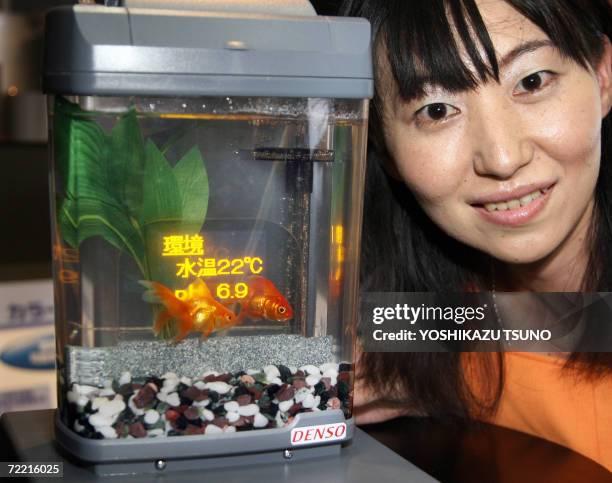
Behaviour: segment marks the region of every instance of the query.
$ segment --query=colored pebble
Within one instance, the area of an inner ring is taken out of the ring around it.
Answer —
[[[118,381],[120,386],[126,384],[131,383],[132,377],[131,373],[128,371],[122,373]]]
[[[258,413],[259,413],[260,409],[258,405],[256,404],[250,404],[243,406],[239,406],[238,413],[242,416],[253,416]]]
[[[208,435],[213,434],[218,434],[223,432],[223,430],[219,427],[213,424],[210,424],[206,426],[206,428],[204,434]]]
[[[226,417],[228,421],[228,422],[233,423],[237,421],[240,417],[239,413],[236,411],[230,411],[232,412],[227,412]]]
[[[264,427],[268,425],[268,420],[263,414],[259,413],[257,413],[254,418],[253,425],[254,427],[259,428],[260,428]]]
[[[321,376],[312,374],[308,376],[307,376],[305,380],[305,381],[308,386],[312,386],[316,385],[319,381]]]
[[[134,438],[185,435],[212,434],[290,425],[297,413],[334,409],[349,410],[352,376],[352,364],[325,363],[319,366],[307,365],[298,368],[280,365],[269,365],[259,370],[252,369],[231,373],[218,373],[210,370],[197,380],[170,372],[160,376],[139,377],[135,383],[128,370],[116,380],[105,381],[105,388],[74,384],[66,394],[67,401],[76,405],[80,415],[84,415],[91,426],[74,420],[72,426],[77,433],[91,437],[118,438]],[[126,399],[129,410],[125,413]],[[92,425],[97,435],[91,433]]]
[[[300,370],[310,375],[315,375],[320,377],[321,373],[318,367],[313,365],[308,365],[300,367]]]
[[[238,402],[236,401],[230,401],[224,404],[224,406],[225,410],[229,412],[238,412],[239,406],[240,406]]]
[[[171,406],[178,406],[181,404],[179,395],[175,392],[172,393],[167,395],[165,402],[166,402]]]
[[[155,410],[153,409],[149,409],[151,410],[146,411],[144,416],[144,420],[146,424],[151,425],[157,423],[160,418],[160,414]]]
[[[219,381],[214,381],[216,382],[212,382],[206,383],[206,388],[212,391],[214,391],[221,395],[228,393],[232,388],[233,386],[225,382]]]

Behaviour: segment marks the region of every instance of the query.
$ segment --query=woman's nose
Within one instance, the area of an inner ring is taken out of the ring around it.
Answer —
[[[474,140],[474,168],[477,174],[502,179],[509,179],[523,167],[530,163],[533,158],[534,150],[528,136],[523,128],[519,114],[511,108],[498,106],[494,111],[483,116],[475,123],[474,130],[471,134]]]

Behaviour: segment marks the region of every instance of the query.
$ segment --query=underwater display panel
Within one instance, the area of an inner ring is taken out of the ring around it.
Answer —
[[[61,420],[80,435],[90,438],[153,437],[218,433],[289,426],[296,413],[342,409],[345,418],[351,417],[356,284],[367,106],[362,100],[239,98],[205,98],[184,100],[157,98],[55,97],[51,102],[53,126],[53,247]]]

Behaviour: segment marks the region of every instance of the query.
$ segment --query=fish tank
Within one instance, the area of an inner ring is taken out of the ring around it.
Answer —
[[[362,20],[321,18],[315,16],[236,13],[119,7],[77,6],[53,10],[47,17],[46,87],[51,131],[50,173],[58,386],[57,439],[64,448],[85,461],[112,464],[135,460],[158,470],[183,465],[188,459],[268,452],[287,460],[309,447],[335,448],[351,438],[354,428],[352,412],[358,262],[371,68],[369,64],[369,25]],[[323,58],[338,59],[325,73],[314,59],[318,47]],[[288,25],[304,37],[283,44]],[[328,44],[315,40],[323,32],[331,33]],[[156,35],[161,21],[169,33]],[[130,60],[116,60],[131,52]]]

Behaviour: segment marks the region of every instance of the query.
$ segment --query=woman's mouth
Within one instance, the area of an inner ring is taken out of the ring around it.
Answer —
[[[509,196],[505,199],[493,200],[472,205],[485,220],[499,225],[508,226],[518,226],[526,223],[535,218],[542,210],[549,199],[555,184],[549,186],[540,188],[533,189],[526,194],[514,195],[514,198]],[[497,195],[496,198],[504,198]]]

